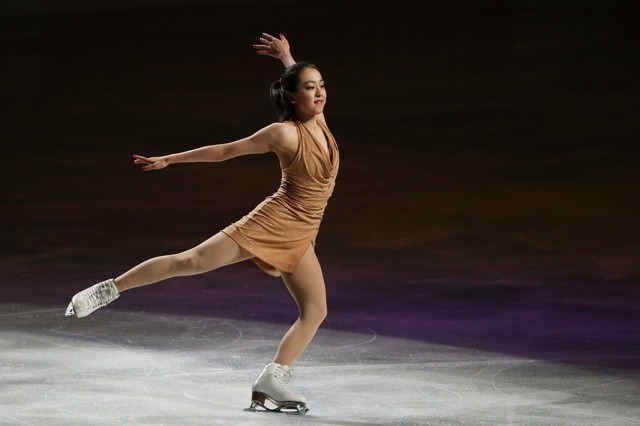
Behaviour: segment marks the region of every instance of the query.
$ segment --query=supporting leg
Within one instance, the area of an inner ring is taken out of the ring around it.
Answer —
[[[283,273],[282,277],[288,289],[298,305],[300,313],[299,317],[282,339],[273,362],[269,364],[254,383],[252,389],[252,405],[246,410],[251,411],[263,410],[282,412],[287,412],[291,414],[305,414],[308,410],[305,397],[290,390],[287,384],[291,376],[291,369],[289,365],[293,363],[307,347],[327,314],[325,285],[320,266],[312,246],[310,246],[298,265],[294,274]],[[269,400],[277,408],[269,409],[265,404],[265,400]]]
[[[282,277],[289,291],[297,303],[300,313],[299,317],[282,339],[273,362],[285,365],[290,365],[301,355],[313,338],[317,330],[327,315],[326,293],[324,280],[321,268],[312,246],[311,245],[299,263],[294,274],[283,273]]]

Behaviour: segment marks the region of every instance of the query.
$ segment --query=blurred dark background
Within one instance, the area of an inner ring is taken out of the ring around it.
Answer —
[[[375,294],[395,294],[395,309],[418,321],[432,300],[516,300],[537,303],[585,297],[589,306],[609,300],[622,315],[638,315],[637,283],[640,277],[639,68],[639,15],[636,1],[502,1],[380,2],[360,0],[307,2],[289,1],[33,1],[4,1],[0,6],[0,40],[2,217],[0,243],[3,290],[8,301],[64,304],[75,291],[153,256],[189,248],[236,220],[277,189],[280,173],[275,155],[246,157],[219,164],[176,165],[160,172],[142,173],[132,163],[130,154],[159,155],[247,136],[278,118],[268,96],[268,87],[283,69],[276,59],[256,56],[251,46],[262,32],[287,35],[295,58],[316,63],[326,79],[329,97],[325,115],[341,149],[342,168],[319,235],[317,251],[336,294],[352,302],[357,298],[362,312],[376,304]],[[255,280],[269,280],[247,263],[229,271],[248,271]]]

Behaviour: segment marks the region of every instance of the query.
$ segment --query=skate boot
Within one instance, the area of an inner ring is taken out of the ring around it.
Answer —
[[[75,314],[78,318],[85,317],[99,308],[105,306],[115,300],[120,296],[112,278],[94,285],[76,294],[73,298],[66,311],[66,316],[72,316]]]
[[[287,385],[291,378],[292,369],[288,366],[281,365],[277,363],[269,363],[253,384],[252,389],[252,401],[250,407],[244,411],[262,411],[304,415],[309,410],[306,406],[306,398],[299,394],[292,392]],[[265,404],[266,399],[274,404],[276,408],[268,408]]]

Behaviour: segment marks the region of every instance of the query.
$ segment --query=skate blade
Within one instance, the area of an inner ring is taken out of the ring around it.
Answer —
[[[275,413],[285,414],[290,415],[302,415],[306,414],[309,410],[304,404],[293,402],[286,402],[282,405],[272,409],[268,407],[264,404],[257,400],[253,400],[249,408],[244,409],[245,412]]]
[[[75,316],[75,310],[73,306],[73,305],[72,301],[68,306],[65,313],[65,316]]]

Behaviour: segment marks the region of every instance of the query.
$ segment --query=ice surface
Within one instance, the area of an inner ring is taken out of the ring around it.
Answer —
[[[369,325],[354,322],[335,329],[322,328],[312,345],[295,366],[293,386],[308,398],[311,411],[304,417],[242,412],[249,405],[251,383],[273,352],[279,336],[285,331],[287,325],[212,317],[167,315],[145,312],[125,312],[109,306],[84,319],[64,318],[64,310],[17,304],[1,305],[0,363],[2,374],[0,420],[2,424],[82,425],[95,424],[414,424],[496,425],[501,424],[590,425],[630,425],[640,423],[639,374],[608,367],[579,366],[535,360],[470,349],[378,335]]]

